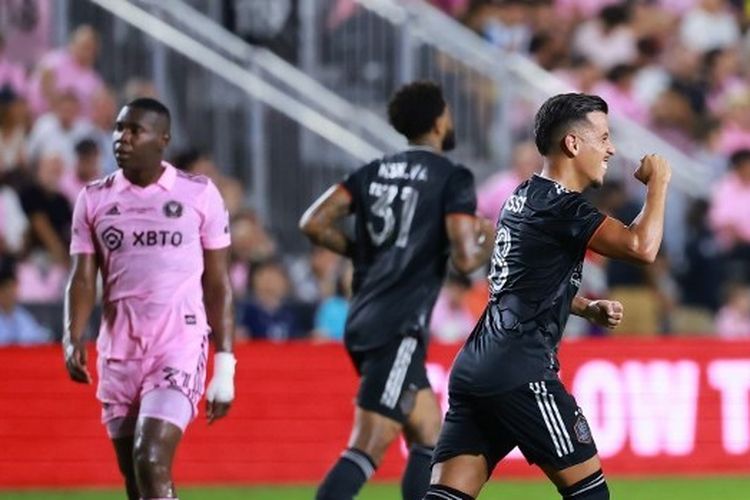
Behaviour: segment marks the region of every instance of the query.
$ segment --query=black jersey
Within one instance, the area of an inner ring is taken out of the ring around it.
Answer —
[[[569,191],[554,181],[536,175],[520,185],[505,203],[498,221],[495,247],[489,276],[490,300],[483,314],[455,362],[451,384],[457,390],[479,395],[496,394],[531,381],[556,379],[558,370],[557,351],[570,311],[572,301],[580,286],[583,260],[588,241],[605,217],[579,193]]]
[[[353,294],[347,319],[344,340],[349,349],[355,351],[369,350],[386,344],[396,336],[421,336],[426,343],[430,315],[445,276],[449,247],[445,226],[445,215],[452,213],[475,214],[476,198],[473,175],[469,170],[426,148],[414,148],[373,162],[359,169],[347,177],[342,184],[351,193],[355,222],[355,236]]]

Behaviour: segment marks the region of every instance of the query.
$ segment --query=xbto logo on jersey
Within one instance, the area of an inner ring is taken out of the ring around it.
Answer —
[[[162,246],[160,247],[168,246],[179,247],[183,240],[183,236],[181,232],[175,232],[163,230],[149,230],[147,231],[133,231],[133,239],[134,237],[133,246],[135,247],[142,246],[147,247]]]
[[[172,200],[164,204],[163,211],[166,217],[171,218],[180,218],[183,212],[183,208],[182,204],[176,201]]]
[[[110,226],[104,230],[101,235],[104,245],[111,251],[117,250],[121,247],[124,236],[124,232],[120,230],[113,226]]]

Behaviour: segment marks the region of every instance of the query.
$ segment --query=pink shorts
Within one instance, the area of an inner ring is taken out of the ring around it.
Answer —
[[[208,338],[204,337],[201,343],[191,343],[182,349],[156,353],[140,359],[116,359],[99,356],[97,363],[99,378],[97,397],[102,402],[102,422],[106,425],[116,419],[134,420],[138,417],[146,416],[170,421],[184,430],[186,424],[197,415],[198,410],[197,406],[203,394],[205,385],[208,347]],[[141,404],[145,395],[156,389],[168,389],[180,394],[189,401],[189,405],[150,403],[142,408]],[[192,411],[189,416],[180,415],[180,408],[186,408]]]

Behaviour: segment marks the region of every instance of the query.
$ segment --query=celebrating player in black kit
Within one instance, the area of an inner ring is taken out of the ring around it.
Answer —
[[[450,407],[435,452],[432,483],[425,499],[458,500],[475,498],[499,461],[517,445],[530,463],[537,464],[557,487],[563,499],[608,500],[609,492],[588,424],[581,410],[558,378],[557,350],[570,312],[601,326],[614,327],[621,321],[623,311],[620,303],[603,300],[591,301],[576,295],[580,283],[583,257],[587,247],[609,257],[643,264],[653,262],[661,243],[667,187],[671,173],[668,163],[658,156],[645,156],[634,176],[648,187],[643,210],[629,227],[602,214],[580,195],[588,186],[601,186],[609,159],[615,152],[608,129],[607,104],[599,97],[582,94],[566,94],[553,97],[544,103],[535,118],[535,139],[537,147],[546,160],[543,172],[522,183],[504,204],[498,223],[490,273],[490,301],[453,365],[449,388]]]
[[[410,141],[406,151],[374,161],[362,167],[323,194],[303,215],[300,225],[305,234],[315,243],[351,258],[354,264],[353,295],[347,319],[344,339],[347,350],[361,378],[356,405],[353,430],[347,448],[324,479],[317,492],[317,499],[352,499],[378,466],[388,447],[402,431],[411,450],[401,485],[404,499],[421,499],[428,487],[432,452],[440,431],[441,413],[426,376],[425,359],[430,315],[446,272],[447,258],[460,272],[470,272],[487,261],[492,250],[493,223],[475,216],[476,200],[473,177],[470,171],[440,155],[454,146],[452,119],[439,87],[430,82],[416,82],[401,88],[390,101],[388,110],[391,124]],[[355,237],[352,242],[338,227],[338,222],[352,212],[355,216]]]

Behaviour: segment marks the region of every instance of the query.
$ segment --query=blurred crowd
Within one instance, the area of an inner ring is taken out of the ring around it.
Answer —
[[[725,0],[647,0],[624,2],[609,0],[432,0],[436,4],[502,50],[520,52],[580,90],[604,96],[613,111],[640,123],[714,170],[713,196],[692,200],[684,222],[688,229],[683,262],[670,262],[665,252],[654,265],[644,268],[609,261],[595,254],[587,255],[581,293],[589,297],[619,299],[625,306],[625,319],[616,333],[597,330],[571,317],[568,336],[690,334],[706,334],[729,338],[750,338],[750,35],[744,3]],[[71,35],[67,45],[46,50],[42,57],[28,58],[10,51],[0,36],[0,344],[45,342],[60,339],[61,299],[69,264],[68,248],[73,203],[85,183],[116,170],[111,144],[111,129],[119,106],[138,96],[157,96],[153,83],[135,78],[116,89],[95,70],[100,41],[94,28],[81,25]],[[178,168],[210,176],[221,190],[231,215],[232,253],[231,277],[237,301],[239,338],[281,340],[306,338],[339,341],[343,334],[352,273],[350,262],[318,247],[302,255],[288,255],[254,211],[246,205],[245,186],[224,174],[205,151],[170,151],[169,159]],[[437,342],[459,342],[468,335],[486,303],[487,289],[483,271],[471,277],[450,273],[433,313],[432,332]],[[519,142],[513,152],[512,165],[478,185],[478,213],[495,221],[507,195],[524,179],[541,169],[541,159],[531,142]],[[611,182],[588,194],[599,209],[628,223],[637,215],[640,205],[621,182]]]

